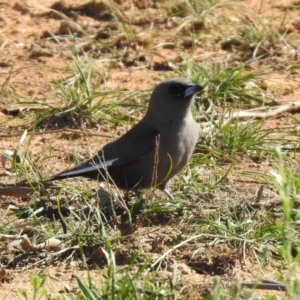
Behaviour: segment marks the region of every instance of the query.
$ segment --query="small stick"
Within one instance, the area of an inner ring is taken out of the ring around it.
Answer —
[[[57,130],[52,130],[37,132],[32,132],[28,134],[33,135],[40,135],[56,133],[67,132],[83,134],[90,136],[97,136],[107,138],[111,138],[111,135],[85,131],[70,129],[59,129]],[[20,133],[17,133],[13,134],[6,134],[0,135],[0,138],[4,138],[19,137],[20,135]]]

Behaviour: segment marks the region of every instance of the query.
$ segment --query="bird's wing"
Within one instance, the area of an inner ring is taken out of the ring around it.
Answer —
[[[159,140],[159,132],[152,128],[148,128],[139,123],[139,126],[135,126],[124,135],[115,141],[106,145],[92,158],[75,167],[53,176],[50,180],[60,179],[68,177],[84,176],[85,174],[114,166],[119,166],[133,161],[137,161],[154,150]]]

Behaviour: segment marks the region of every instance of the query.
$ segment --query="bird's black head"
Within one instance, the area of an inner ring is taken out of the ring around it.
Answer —
[[[158,84],[155,88],[151,96],[149,104],[149,110],[153,113],[157,114],[161,111],[166,113],[176,111],[188,112],[192,103],[193,97],[196,93],[203,90],[203,87],[192,83],[187,80],[183,78],[173,78],[164,81]]]
[[[191,84],[179,82],[174,82],[173,84],[172,82],[168,90],[169,94],[173,97],[186,98],[191,97],[198,92],[202,91],[203,89],[203,87],[195,84]]]

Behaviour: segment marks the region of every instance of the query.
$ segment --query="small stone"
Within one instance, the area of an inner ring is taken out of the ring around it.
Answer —
[[[43,56],[49,56],[47,57],[53,56],[53,53],[46,49],[45,49],[38,45],[33,43],[31,46],[29,57],[30,58],[35,58]]]
[[[62,21],[60,27],[58,31],[58,34],[64,35],[75,34],[81,35],[85,31],[83,31],[82,27],[74,22],[64,21]]]

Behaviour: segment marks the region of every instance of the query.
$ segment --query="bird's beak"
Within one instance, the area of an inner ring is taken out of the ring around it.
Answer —
[[[201,91],[205,88],[199,85],[194,84],[192,85],[188,85],[183,94],[184,98],[192,96],[196,93]]]

